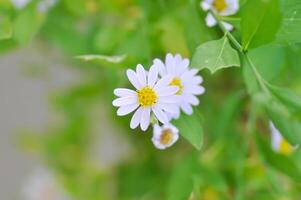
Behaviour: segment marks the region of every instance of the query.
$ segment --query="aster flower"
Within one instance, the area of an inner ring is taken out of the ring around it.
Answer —
[[[271,121],[270,123],[271,137],[272,149],[276,152],[281,153],[286,155],[290,155],[297,147],[298,146],[292,146],[288,141],[284,139],[279,131],[274,125]]]
[[[140,125],[141,128],[144,132],[149,126],[150,122],[151,112],[161,123],[165,124],[169,121],[166,112],[172,112],[177,109],[176,102],[177,102],[177,98],[175,94],[178,90],[178,87],[169,85],[172,79],[172,78],[167,76],[159,80],[158,79],[158,70],[156,66],[151,66],[149,72],[146,72],[142,65],[138,64],[136,68],[136,72],[130,69],[127,70],[127,76],[132,85],[136,88],[137,91],[123,88],[114,89],[114,93],[118,98],[113,101],[113,106],[119,107],[117,111],[117,115],[123,116],[135,111],[130,123],[130,127],[133,129]]]
[[[23,189],[23,194],[25,199],[28,200],[66,200],[68,199],[62,188],[60,188],[54,177],[50,172],[45,169],[38,169],[28,181]]]
[[[162,126],[160,126],[157,124],[155,124],[153,128],[153,134],[152,141],[155,147],[162,150],[167,148],[171,146],[178,140],[179,136],[179,131],[176,127],[171,124],[166,124]]]
[[[179,98],[177,105],[178,105],[177,109],[170,113],[170,117],[177,119],[180,114],[180,109],[184,111],[185,114],[191,115],[193,112],[192,106],[195,106],[199,104],[199,101],[196,95],[200,95],[204,93],[205,89],[200,85],[203,81],[202,77],[197,75],[198,71],[197,69],[189,69],[189,59],[183,58],[178,54],[173,57],[172,54],[167,54],[165,60],[165,64],[159,59],[154,59],[153,65],[158,67],[161,78],[168,77],[172,77],[172,78],[169,84],[171,85],[178,86],[179,90],[175,93]]]
[[[237,13],[237,12],[239,8],[239,0],[202,0],[200,6],[201,4],[201,8],[205,11],[209,11],[210,10],[218,15],[223,16],[229,16],[234,14]],[[208,27],[212,27],[216,25],[217,23],[217,21],[214,16],[210,13],[208,13],[206,19],[206,23]],[[233,29],[233,26],[230,24],[226,22],[222,22],[222,23],[227,30],[230,31]]]

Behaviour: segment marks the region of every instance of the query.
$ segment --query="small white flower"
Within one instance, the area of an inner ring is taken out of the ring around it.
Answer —
[[[272,149],[276,152],[281,153],[286,155],[290,155],[297,147],[297,146],[294,147],[290,144],[284,139],[279,131],[270,120],[269,126],[270,124],[271,136]]]
[[[202,8],[204,11],[208,11],[210,10],[215,13],[221,16],[229,16],[235,14],[239,9],[239,0],[202,0],[200,4]],[[205,20],[208,27],[212,27],[216,25],[217,23],[217,21],[211,13],[208,13],[208,14]],[[222,23],[227,30],[230,31],[233,29],[233,26],[230,24],[226,22],[222,22]]]
[[[151,66],[149,72],[146,72],[142,65],[138,64],[136,68],[136,72],[130,69],[127,70],[127,75],[129,80],[136,89],[136,91],[128,89],[122,88],[115,89],[114,94],[119,97],[113,101],[113,105],[120,108],[117,111],[117,115],[123,116],[135,111],[130,123],[130,127],[133,129],[136,128],[140,123],[140,126],[143,131],[147,130],[150,123],[150,116],[152,112],[158,120],[164,124],[168,122],[169,120],[165,112],[172,112],[177,108],[176,101],[177,103],[177,98],[175,94],[178,90],[178,87],[169,85],[172,79],[172,78],[167,76],[163,78],[158,81],[158,70],[156,66]]]
[[[161,149],[165,149],[171,146],[178,140],[179,136],[179,131],[176,127],[171,124],[166,124],[160,127],[158,124],[155,124],[153,128],[153,134],[152,141],[156,148]]]
[[[27,4],[31,2],[31,0],[11,0],[12,4],[18,9],[20,9],[24,8]]]
[[[165,76],[172,77],[170,85],[178,86],[179,88],[176,94],[179,98],[177,105],[178,105],[177,109],[170,113],[171,118],[178,118],[180,114],[180,109],[184,111],[186,114],[190,115],[194,112],[191,105],[195,106],[199,104],[199,99],[194,95],[200,95],[205,92],[205,88],[200,85],[203,81],[202,76],[197,76],[198,70],[196,69],[189,69],[189,59],[184,59],[178,54],[173,57],[172,54],[167,54],[165,60],[164,64],[160,59],[156,59],[153,61],[154,65],[158,67],[160,75],[164,78]]]
[[[54,177],[50,172],[45,169],[38,169],[28,181],[24,187],[23,190],[23,194],[26,200],[66,200],[68,199],[62,188],[60,188]]]

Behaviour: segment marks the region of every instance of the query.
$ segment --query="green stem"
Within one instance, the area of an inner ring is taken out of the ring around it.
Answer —
[[[243,48],[239,42],[236,39],[224,26],[221,21],[222,18],[214,12],[210,11],[210,12],[214,17],[216,19],[219,26],[224,33],[235,47],[242,55],[246,60],[248,64],[251,68],[260,86],[264,92],[268,95],[270,95],[270,92],[268,88],[267,87],[267,83],[262,77],[253,63],[249,56],[247,51],[243,49]]]
[[[216,19],[219,26],[222,30],[224,33],[232,43],[237,49],[239,52],[243,52],[243,49],[241,45],[235,38],[224,26],[221,21],[221,17],[215,13],[211,11],[210,12],[214,17]]]

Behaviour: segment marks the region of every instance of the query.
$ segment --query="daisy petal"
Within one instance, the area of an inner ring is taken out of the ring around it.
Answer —
[[[148,75],[148,86],[153,87],[157,80],[158,76],[158,69],[156,65],[152,65],[150,68]]]
[[[151,111],[150,107],[145,107],[147,108],[142,108],[142,112],[140,122],[140,126],[143,131],[146,131],[150,123],[150,111]]]
[[[199,102],[198,98],[197,98],[193,95],[186,94],[184,97],[187,102],[195,106],[199,104]]]
[[[198,86],[192,85],[188,87],[187,87],[185,92],[197,95],[201,95],[202,94],[205,92],[205,88],[201,86]]]
[[[214,17],[211,13],[209,13],[206,18],[205,21],[206,21],[206,25],[209,27],[212,27],[216,25],[217,23],[216,19]]]
[[[130,128],[133,129],[137,128],[140,122],[142,112],[142,108],[141,107],[137,109],[132,118],[130,124]]]
[[[127,96],[125,97],[121,97],[116,99],[112,102],[113,106],[118,107],[122,106],[129,105],[137,103],[137,96]]]
[[[172,75],[174,75],[175,69],[175,64],[174,59],[172,55],[173,54],[168,53],[166,56],[165,62],[167,70],[168,73]]]
[[[203,78],[200,76],[195,76],[192,80],[191,78],[191,83],[198,85],[202,83],[203,82]]]
[[[156,90],[156,91],[160,98],[162,96],[167,96],[174,95],[179,89],[179,87],[175,86],[167,86],[169,87],[164,87]]]
[[[165,86],[167,86],[171,83],[172,79],[172,77],[170,76],[165,76],[165,77],[159,80],[155,85],[153,89],[156,90]]]
[[[133,105],[121,106],[117,111],[117,115],[119,116],[123,116],[128,114],[134,111],[139,105],[137,104],[131,104]]]
[[[160,103],[159,102],[158,107],[165,111],[170,113],[175,114],[178,112],[179,108],[176,104],[175,104]]]
[[[114,94],[117,96],[121,97],[128,96],[134,96],[138,94],[134,91],[129,89],[123,88],[118,88],[114,90]]]
[[[142,86],[139,81],[137,75],[133,70],[129,69],[128,69],[126,73],[127,73],[127,76],[132,85],[137,89],[143,88],[142,87]]]
[[[193,112],[193,110],[190,104],[186,102],[182,102],[180,106],[181,106],[181,108],[187,115],[191,115]]]
[[[163,62],[159,59],[154,59],[153,64],[157,66],[160,76],[164,76],[166,73],[166,68]]]
[[[223,22],[222,23],[226,30],[231,31],[232,31],[234,27],[232,27],[234,26],[226,22],[221,21]]]
[[[146,85],[146,74],[145,70],[141,64],[138,64],[136,68],[136,71],[138,79],[141,85],[144,86]]]
[[[181,98],[177,95],[174,95],[170,96],[163,96],[158,98],[158,103],[178,103],[180,99]]]
[[[201,1],[200,5],[203,10],[206,11],[210,10],[212,5],[206,1]]]
[[[159,121],[164,124],[167,123],[168,123],[168,119],[166,115],[161,109],[157,107],[153,107],[152,111],[153,111],[154,114]]]

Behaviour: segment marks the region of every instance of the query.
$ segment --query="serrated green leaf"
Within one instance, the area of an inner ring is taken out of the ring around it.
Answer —
[[[279,8],[279,4],[278,0],[248,0],[242,10],[241,28],[242,36],[242,45],[245,50],[253,48],[272,42],[275,38],[281,22],[282,16]]]
[[[277,35],[276,43],[287,45],[291,45],[292,44],[301,42],[301,36],[300,38],[301,32],[301,1],[297,0],[281,0],[281,8],[283,16],[283,20],[282,21],[281,26]]]
[[[175,126],[176,125],[180,132],[181,137],[182,136],[189,142],[197,149],[200,150],[202,146],[203,142],[203,135],[202,118],[200,114],[199,114],[196,110],[192,116],[190,116],[183,114],[180,119],[174,122]]]
[[[257,144],[264,158],[268,164],[272,166],[279,171],[285,174],[295,180],[299,182],[301,181],[301,172],[294,160],[284,155],[275,153],[269,146],[269,144],[264,139],[259,136],[257,136],[256,141],[257,139]]]
[[[239,57],[237,52],[232,48],[227,37],[225,35],[224,37],[218,40],[210,41],[200,45],[197,49],[192,58],[192,62],[191,66],[195,67],[201,70],[205,68],[209,69],[211,73],[214,73],[219,70],[224,68],[235,67],[239,67],[240,65]]]

